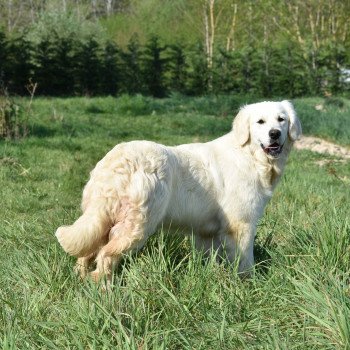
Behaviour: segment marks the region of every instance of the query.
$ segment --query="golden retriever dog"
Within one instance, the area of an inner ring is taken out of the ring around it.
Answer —
[[[91,272],[92,279],[97,281],[102,277],[111,278],[113,269],[124,254],[141,248],[147,240],[162,224],[193,232],[196,246],[206,252],[213,250],[233,261],[239,259],[238,271],[250,275],[254,264],[253,247],[257,224],[280,178],[293,143],[301,134],[301,124],[290,101],[277,102],[264,102],[243,106],[234,120],[232,129],[228,134],[207,143],[194,143],[171,147],[147,141],[133,141],[117,145],[98,163],[90,175],[90,179],[84,188],[82,202],[82,215],[70,226],[63,226],[57,229],[56,236],[64,251],[78,258],[76,268],[82,277],[86,276],[91,263],[96,262],[96,269]]]

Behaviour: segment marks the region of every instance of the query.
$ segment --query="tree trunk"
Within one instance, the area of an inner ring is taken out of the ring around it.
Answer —
[[[233,11],[230,29],[226,39],[226,51],[234,50],[235,48],[235,31],[236,23],[237,7],[237,3],[233,4]]]

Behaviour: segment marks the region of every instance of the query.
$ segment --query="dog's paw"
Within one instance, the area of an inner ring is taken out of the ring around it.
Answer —
[[[96,270],[89,273],[90,277],[93,282],[99,285],[99,289],[100,287],[102,292],[107,292],[112,290],[112,286],[111,281],[112,280],[111,276],[108,275],[108,276]]]
[[[85,279],[87,277],[88,273],[88,267],[86,265],[82,264],[78,261],[75,265],[74,267],[74,271],[76,275],[78,275],[81,279]]]

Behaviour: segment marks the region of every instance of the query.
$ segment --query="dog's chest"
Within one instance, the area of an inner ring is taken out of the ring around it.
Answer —
[[[257,221],[262,214],[266,204],[272,195],[272,188],[265,188],[262,184],[259,174],[254,167],[244,167],[239,168],[237,165],[229,169],[229,173],[223,174],[222,179],[223,186],[220,195],[219,203],[224,213],[230,220],[233,219],[239,221],[248,222]]]
[[[254,222],[258,220],[263,213],[264,208],[266,204],[270,198],[270,194],[262,190],[261,186],[257,183],[252,183],[252,184],[243,188],[234,188],[226,193],[222,205],[223,211],[230,221],[233,219],[238,221],[247,222]]]

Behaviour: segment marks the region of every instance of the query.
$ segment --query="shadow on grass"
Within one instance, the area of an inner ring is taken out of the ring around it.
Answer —
[[[31,127],[30,132],[30,136],[35,136],[41,138],[52,137],[56,135],[58,130],[51,127],[42,125],[35,124]]]
[[[271,266],[272,262],[271,255],[269,251],[274,248],[275,244],[271,242],[273,237],[270,233],[265,240],[264,242],[255,242],[254,247],[255,267],[256,271],[262,274],[267,274]]]
[[[106,111],[100,107],[95,105],[90,105],[92,106],[87,107],[85,110],[86,113],[93,114],[104,114],[108,112]]]
[[[157,233],[153,235],[143,248],[139,251],[128,255],[124,257],[114,273],[115,279],[123,275],[123,271],[132,269],[132,265],[137,264],[144,258],[155,264],[160,263],[164,269],[163,274],[175,270],[180,273],[187,270],[191,259],[195,259],[202,267],[208,266],[216,253],[211,253],[207,254],[197,250],[194,246],[194,242],[192,241],[190,236],[179,234],[170,234],[166,235]],[[269,235],[263,243],[254,243],[255,269],[260,274],[266,275],[271,267],[272,260],[269,252],[276,245],[272,243],[272,235]],[[238,262],[230,262],[226,256],[216,256],[215,260],[217,264],[225,269],[237,272]],[[163,261],[155,261],[161,256]],[[120,281],[123,286],[124,281]]]
[[[50,138],[58,135],[63,136],[72,137],[77,136],[77,130],[80,130],[76,126],[70,123],[63,123],[59,126],[52,123],[51,125],[35,124],[30,127],[30,136],[41,138]],[[89,126],[83,125],[81,128],[83,133],[87,134],[91,131]]]

